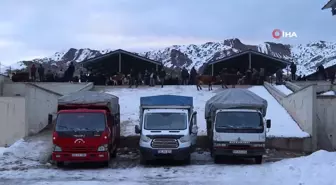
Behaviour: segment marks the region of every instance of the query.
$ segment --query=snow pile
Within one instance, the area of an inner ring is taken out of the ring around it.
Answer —
[[[317,151],[309,156],[284,160],[272,163],[267,163],[260,165],[224,165],[193,165],[176,167],[172,166],[166,167],[139,167],[124,169],[109,169],[87,170],[71,170],[45,169],[32,169],[25,171],[4,171],[0,173],[0,179],[8,180],[7,182],[18,180],[19,183],[25,183],[25,181],[35,185],[73,185],[84,182],[83,184],[97,184],[106,185],[103,183],[114,184],[173,184],[220,184],[241,185],[245,184],[272,185],[282,185],[286,184],[295,185],[336,185],[334,174],[336,167],[336,152]]]
[[[327,91],[327,92],[320,94],[323,95],[336,95],[334,91]]]
[[[201,91],[197,91],[195,86],[167,86],[163,88],[158,86],[156,87],[141,87],[137,89],[135,88],[120,88],[106,89],[105,92],[112,94],[119,97],[121,116],[122,128],[121,132],[123,136],[135,135],[134,130],[134,125],[139,124],[139,115],[140,97],[144,96],[167,95],[178,95],[189,96],[193,97],[194,105],[194,110],[198,112],[197,117],[200,135],[206,135],[206,125],[204,117],[204,110],[206,101],[215,95],[215,91],[209,91],[205,90]]]
[[[199,130],[198,135],[206,135],[206,124],[204,116],[204,110],[206,101],[209,99],[222,89],[221,88],[215,89],[215,86],[213,91],[204,90],[200,91],[197,91],[195,86],[167,86],[163,88],[159,87],[148,88],[150,87],[141,87],[137,89],[133,88],[116,88],[106,89],[105,92],[119,97],[122,127],[121,132],[123,136],[135,135],[134,130],[134,125],[139,124],[139,113],[140,97],[144,96],[165,95],[163,94],[172,95],[181,95],[193,97],[195,111],[198,111],[197,118]],[[268,101],[268,108],[266,118],[271,119],[272,121],[272,127],[267,137],[308,137],[309,135],[301,130],[296,123],[287,112],[269,93],[264,87],[252,87],[250,90]]]
[[[309,134],[301,130],[299,126],[297,124],[291,117],[288,113],[277,101],[263,86],[255,86],[248,89],[263,98],[268,101],[268,107],[266,117],[267,119],[271,119],[272,123],[270,130],[267,134],[267,137],[293,137],[298,138],[309,137]]]
[[[280,91],[286,95],[288,95],[293,93],[294,92],[289,89],[284,85],[275,85],[276,88]]]
[[[3,154],[3,153],[8,149],[4,147],[0,147],[0,158]]]
[[[4,150],[2,155],[0,157],[0,169],[13,169],[11,168],[19,169],[23,169],[31,167],[35,167],[40,166],[47,163],[49,159],[52,149],[52,145],[51,134],[47,133],[48,134],[38,135],[32,136],[25,139],[21,139],[16,142],[12,145]],[[1,150],[0,153],[1,154]]]

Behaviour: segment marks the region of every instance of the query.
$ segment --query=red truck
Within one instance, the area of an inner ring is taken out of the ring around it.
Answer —
[[[120,111],[119,98],[113,95],[104,93],[89,91],[84,92],[78,92],[63,96],[58,101],[58,111],[52,139],[54,145],[52,155],[52,160],[56,162],[57,166],[63,166],[65,162],[102,162],[107,166],[111,158],[116,157],[117,148],[120,140]]]

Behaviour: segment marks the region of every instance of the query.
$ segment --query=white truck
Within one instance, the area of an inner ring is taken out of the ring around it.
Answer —
[[[215,95],[206,102],[205,109],[205,118],[207,122],[207,134],[210,141],[210,148],[211,154],[216,164],[220,156],[232,156],[254,158],[257,164],[262,164],[263,154],[265,154],[266,134],[267,130],[271,127],[271,120],[266,120],[265,118],[267,107],[267,101],[247,89],[240,89],[237,88],[233,89],[227,89]]]
[[[139,143],[140,147],[140,163],[145,164],[151,160],[160,159],[166,159],[181,160],[186,163],[190,163],[190,157],[191,153],[195,147],[196,143],[198,129],[197,124],[197,112],[193,112],[193,98],[191,97],[170,95],[161,95],[157,96],[140,97],[140,124],[135,126],[135,133],[140,134],[140,139]]]

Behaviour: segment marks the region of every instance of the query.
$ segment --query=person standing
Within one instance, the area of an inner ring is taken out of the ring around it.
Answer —
[[[293,61],[290,66],[291,72],[291,80],[293,81],[297,80],[296,79],[297,66],[296,65]]]
[[[31,73],[31,80],[35,82],[36,80],[36,67],[34,63],[31,67],[30,71]]]
[[[38,69],[39,78],[40,82],[43,82],[44,80],[44,68],[41,63]]]
[[[159,78],[161,83],[161,88],[163,88],[164,83],[166,75],[166,73],[164,69],[165,68],[161,68],[161,70],[159,74]]]

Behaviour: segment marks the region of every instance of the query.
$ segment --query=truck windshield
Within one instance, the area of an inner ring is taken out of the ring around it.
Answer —
[[[55,130],[58,131],[104,131],[105,129],[105,115],[102,113],[60,113],[57,118]]]
[[[156,112],[154,113],[149,113],[145,114],[144,121],[144,129],[149,130],[185,130],[187,127],[187,117],[186,113],[162,113]]]
[[[216,116],[215,128],[226,129],[263,129],[263,123],[262,118],[260,114],[256,112],[218,112]]]

